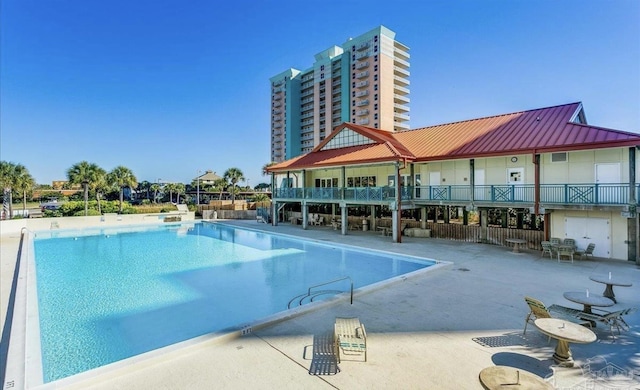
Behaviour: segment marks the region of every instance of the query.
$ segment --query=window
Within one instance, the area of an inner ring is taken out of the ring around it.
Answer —
[[[376,36],[378,35],[374,36],[374,42],[378,42],[378,36]]]
[[[321,65],[320,70],[323,71],[324,71],[324,65]]]
[[[374,76],[374,81],[378,81],[378,76],[376,73]]]
[[[347,180],[347,187],[375,187],[376,185],[376,177],[374,176],[365,176],[361,177],[348,177]]]
[[[376,110],[377,112],[378,108],[378,104],[376,104],[378,103],[374,104],[374,110]]]
[[[374,52],[378,52],[378,47],[376,44],[374,47]]]
[[[374,120],[377,120],[378,118],[378,113],[375,113],[374,116]]]
[[[374,96],[374,100],[377,101],[378,99],[378,94],[375,94]]]
[[[567,160],[567,153],[565,152],[563,153],[552,153],[551,156],[551,162],[566,162]]]
[[[378,64],[374,65],[374,71],[377,71],[378,69],[378,65],[376,65]]]
[[[355,97],[356,93],[355,91],[352,91],[352,97]]]
[[[357,83],[353,82],[352,84],[352,88],[355,88],[355,84]]]
[[[355,70],[356,68],[355,62],[353,65],[352,63],[352,70]]]
[[[374,86],[374,90],[377,91],[378,89],[378,84],[375,84]]]
[[[375,55],[374,57],[374,61],[377,62],[378,60],[378,55]]]
[[[320,78],[323,79],[324,79],[324,73],[321,73]]]
[[[355,79],[356,78],[356,74],[354,72],[352,75],[352,79]]]

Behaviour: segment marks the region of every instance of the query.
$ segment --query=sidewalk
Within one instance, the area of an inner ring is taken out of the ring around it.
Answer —
[[[390,388],[421,389],[480,389],[478,374],[483,368],[494,365],[510,365],[545,377],[553,374],[557,388],[568,388],[592,380],[586,373],[586,364],[591,358],[590,371],[610,365],[635,375],[636,386],[640,386],[640,311],[625,318],[632,328],[613,342],[608,329],[599,324],[595,331],[599,340],[590,344],[571,344],[576,368],[555,368],[551,358],[555,345],[530,325],[523,337],[524,320],[529,310],[523,298],[528,294],[548,304],[574,305],[562,297],[564,291],[582,291],[588,288],[596,294],[605,287],[588,279],[589,275],[597,273],[623,275],[635,284],[631,288],[615,287],[618,304],[607,309],[613,311],[629,307],[640,307],[640,269],[632,262],[601,260],[577,261],[573,264],[540,258],[540,253],[526,250],[519,254],[512,253],[511,248],[426,238],[402,237],[403,243],[397,244],[375,232],[350,231],[346,237],[328,227],[312,227],[307,230],[286,223],[275,227],[253,221],[228,221],[233,225],[300,236],[324,242],[333,242],[453,262],[450,266],[369,293],[356,295],[353,305],[346,301],[340,301],[241,337],[221,341],[211,340],[89,378],[81,383],[71,384],[66,388],[127,389],[194,389],[217,388],[249,389],[260,388],[297,389],[386,389]],[[339,365],[340,371],[334,375],[309,375],[314,337],[318,338],[332,331],[336,316],[358,316],[367,330],[368,362],[343,360]],[[6,239],[2,237],[2,295],[4,319],[5,285],[13,270],[6,270]]]

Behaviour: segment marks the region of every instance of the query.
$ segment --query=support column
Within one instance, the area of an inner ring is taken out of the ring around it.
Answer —
[[[400,219],[398,210],[392,210],[392,241],[395,242],[399,242],[398,239],[399,238],[398,234],[400,227],[399,221]]]
[[[348,224],[348,209],[346,205],[342,206],[341,207],[341,232],[342,236],[347,234]]]
[[[488,236],[487,238],[488,232],[488,212],[489,211],[480,209],[479,211],[480,215],[480,223],[481,229],[480,238],[483,243],[487,242]]]
[[[628,260],[637,262],[635,263],[640,266],[640,257],[638,257],[638,243],[639,239],[638,232],[638,225],[637,202],[635,189],[636,177],[636,147],[629,147],[629,211],[632,217],[627,219],[628,237]]]
[[[371,205],[370,208],[370,223],[369,221],[370,229],[371,231],[375,232],[377,228],[376,221],[376,207],[375,205]]]
[[[426,229],[427,212],[427,208],[426,207],[422,207],[421,210],[421,229]]]
[[[302,219],[302,228],[303,230],[307,230],[308,226],[308,205],[305,203],[301,203]]]
[[[272,218],[271,219],[272,226],[277,226],[278,224],[278,205],[277,201],[273,201],[272,204],[272,210],[271,214]],[[277,190],[276,186],[275,173],[271,173],[271,185],[272,197],[277,197]]]
[[[302,199],[301,203],[302,221],[302,229],[307,231],[308,227],[309,216],[308,214],[309,208],[304,199],[306,199],[305,189],[306,187],[306,170],[301,170],[301,181]]]

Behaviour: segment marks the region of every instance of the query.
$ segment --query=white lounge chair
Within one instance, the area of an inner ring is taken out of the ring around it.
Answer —
[[[366,332],[364,326],[357,317],[349,318],[345,318],[337,317],[334,328],[334,337],[336,345],[336,349],[338,356],[338,363],[341,359],[341,352],[346,355],[364,355],[364,361],[367,362],[366,341]]]

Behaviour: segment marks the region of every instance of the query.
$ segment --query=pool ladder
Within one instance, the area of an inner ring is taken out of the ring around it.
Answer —
[[[341,281],[346,280],[350,280],[350,303],[353,304],[353,280],[348,276],[340,278],[309,287],[307,293],[299,295],[290,300],[287,306],[288,309],[290,309],[292,304],[296,301],[298,301],[298,307],[304,304],[305,299],[309,298],[309,302],[313,302],[314,299],[319,296],[329,294],[338,294],[344,292],[341,290],[325,290],[311,291],[315,288],[335,283]]]

